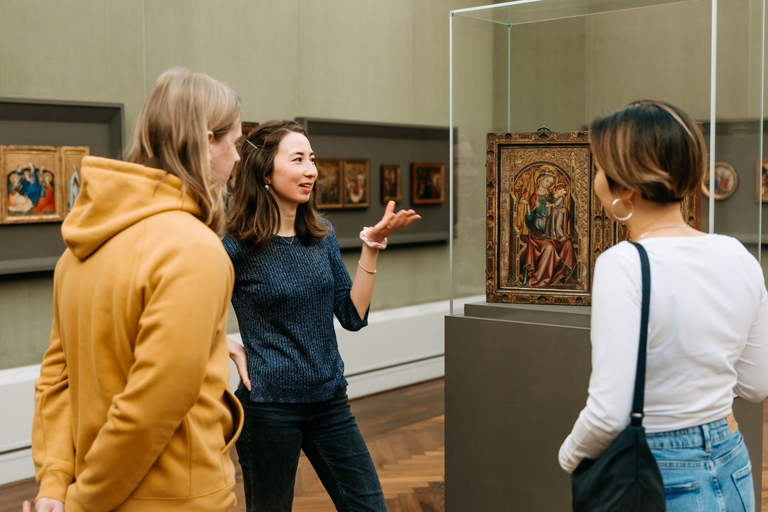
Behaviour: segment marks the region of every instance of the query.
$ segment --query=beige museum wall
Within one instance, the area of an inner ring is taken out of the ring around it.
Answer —
[[[0,97],[7,97],[124,103],[127,141],[149,86],[162,71],[177,64],[208,73],[230,84],[242,96],[245,121],[302,116],[435,125],[448,125],[448,11],[486,2],[466,0],[280,0],[230,0],[221,3],[204,0],[11,0],[0,2]],[[52,313],[52,281],[50,273],[0,276],[0,369],[38,363],[47,345]],[[448,297],[448,249],[445,244],[390,249],[382,255],[372,309],[385,309],[442,300]],[[486,56],[476,62],[473,74],[464,78],[492,90],[492,39],[480,36],[462,51]],[[464,128],[482,133],[490,122],[491,96],[468,108]],[[348,252],[343,258],[351,272],[357,264],[358,254]],[[234,314],[230,314],[230,330],[237,329]]]

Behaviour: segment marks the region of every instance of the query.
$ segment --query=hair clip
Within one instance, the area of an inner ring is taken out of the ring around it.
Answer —
[[[258,150],[259,148],[258,146],[254,145],[251,141],[246,139],[246,143],[247,141],[253,148]]]

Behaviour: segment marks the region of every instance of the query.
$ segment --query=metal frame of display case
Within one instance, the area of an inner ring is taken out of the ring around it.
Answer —
[[[512,50],[512,31],[514,27],[542,21],[551,21],[614,12],[677,4],[711,2],[710,99],[709,139],[710,155],[710,182],[714,182],[716,157],[715,148],[715,138],[717,118],[717,66],[718,0],[598,0],[594,1],[578,0],[518,0],[510,2],[453,10],[449,14],[449,118],[450,134],[449,187],[448,195],[451,199],[449,211],[449,224],[454,225],[455,206],[454,157],[455,131],[454,106],[457,100],[454,93],[454,18],[459,17],[471,18],[507,27],[507,131],[510,132],[512,109],[512,68],[511,64]],[[760,128],[759,159],[763,158],[763,127],[765,52],[765,22],[762,26],[761,80],[760,115],[758,120]],[[450,314],[453,315],[454,289],[454,236],[449,242],[449,254],[450,292],[449,296]],[[709,199],[709,233],[714,232],[715,220],[715,199],[713,194]],[[762,243],[762,208],[758,208],[758,227],[757,244],[759,248]],[[762,0],[762,14],[765,21],[765,0]]]

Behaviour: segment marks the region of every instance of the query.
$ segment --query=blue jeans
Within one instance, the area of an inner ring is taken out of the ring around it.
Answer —
[[[381,486],[370,455],[349,408],[345,389],[340,390],[331,400],[317,403],[259,403],[250,401],[248,390],[241,386],[236,393],[245,410],[244,426],[236,447],[243,474],[247,512],[290,512],[292,508],[295,480],[300,454],[303,450],[338,510],[346,512],[361,511],[379,512],[387,510]]]
[[[699,426],[666,432],[646,434],[648,443],[657,462],[665,485],[667,512],[683,511],[688,512],[754,512],[755,504],[750,459],[741,434],[737,429],[732,435],[725,419]]]

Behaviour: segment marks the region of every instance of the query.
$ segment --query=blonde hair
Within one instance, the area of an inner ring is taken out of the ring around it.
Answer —
[[[644,100],[635,103],[604,118],[599,118],[592,122],[589,129],[591,147],[595,160],[604,171],[611,190],[617,185],[640,192],[645,199],[660,203],[678,202],[698,187],[706,172],[707,152],[706,145],[701,131],[694,120],[682,110],[661,101]]]
[[[220,140],[240,122],[242,108],[240,99],[231,88],[205,74],[193,72],[184,68],[173,68],[160,75],[154,84],[136,122],[133,143],[127,155],[128,161],[144,165],[154,159],[162,169],[180,179],[184,187],[192,193],[201,209],[201,220],[219,234],[223,227],[225,218],[223,197],[226,185],[216,178],[210,167],[207,132],[211,130],[216,140]]]

